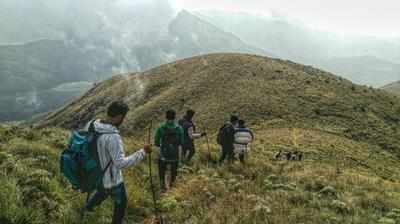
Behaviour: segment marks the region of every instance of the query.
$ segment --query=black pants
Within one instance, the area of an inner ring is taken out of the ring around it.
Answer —
[[[171,176],[170,187],[173,186],[176,180],[177,175],[177,171],[179,163],[177,159],[177,161],[167,161],[160,159],[159,160],[159,173],[161,189],[164,190],[166,189],[166,185],[165,178],[168,165],[170,165],[171,169]]]
[[[234,146],[232,145],[222,145],[222,154],[219,161],[221,164],[227,157],[229,162],[232,162],[234,158]]]
[[[103,187],[99,187],[96,192],[94,196],[90,199],[86,205],[86,209],[90,211],[92,211],[95,207],[99,206],[104,200],[106,200],[110,195],[114,202],[114,210],[113,215],[112,224],[121,224],[125,215],[125,211],[127,206],[127,197],[124,183],[122,183],[117,186],[110,189],[104,189]]]
[[[182,147],[182,151],[181,156],[182,161],[187,161],[187,162],[191,161],[191,160],[195,153],[195,149],[194,145],[185,145]]]
[[[239,159],[241,163],[244,163],[245,155],[244,153],[239,153]]]

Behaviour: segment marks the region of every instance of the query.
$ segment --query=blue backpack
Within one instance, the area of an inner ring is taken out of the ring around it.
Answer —
[[[69,147],[65,150],[63,152],[60,159],[60,169],[63,174],[72,185],[74,189],[78,190],[83,193],[88,193],[88,199],[91,192],[93,192],[97,187],[102,185],[102,180],[105,172],[111,164],[112,161],[109,162],[104,170],[102,171],[97,150],[97,139],[102,135],[94,130],[94,121],[92,121],[89,126],[89,131],[74,131],[70,140]]]

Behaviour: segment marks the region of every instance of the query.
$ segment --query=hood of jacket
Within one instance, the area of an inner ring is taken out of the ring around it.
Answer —
[[[106,124],[101,122],[100,120],[96,120],[95,122],[94,120],[94,128],[96,132],[103,134],[119,134],[119,130],[114,126],[110,124]],[[88,122],[90,123],[88,125],[87,124],[88,128],[91,122]]]

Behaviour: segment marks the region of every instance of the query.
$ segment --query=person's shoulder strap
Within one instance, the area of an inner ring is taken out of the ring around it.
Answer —
[[[96,119],[92,119],[94,120],[90,121],[88,128],[88,132],[91,133],[93,133],[97,135],[98,136],[102,135],[100,134],[102,133],[97,132],[95,128],[95,125]]]
[[[176,131],[179,132],[184,129],[180,126],[178,124],[175,128]]]

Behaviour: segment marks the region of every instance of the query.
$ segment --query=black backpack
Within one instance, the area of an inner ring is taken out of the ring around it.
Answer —
[[[232,124],[224,124],[219,130],[217,137],[217,143],[220,145],[226,145],[232,143],[233,143],[234,132],[234,128],[233,128]]]
[[[164,130],[164,136],[162,137],[161,146],[161,155],[162,159],[171,161],[175,161],[178,160],[179,156],[179,148],[178,148],[181,143],[179,137],[179,133],[178,129],[181,127],[177,126],[179,127],[170,128],[166,127]]]
[[[195,133],[196,129],[196,128],[192,122],[188,121],[185,119],[180,119],[178,123],[181,127],[183,129],[184,145],[188,145],[193,144],[193,140],[190,137],[188,132],[189,128],[193,127],[193,130]]]

